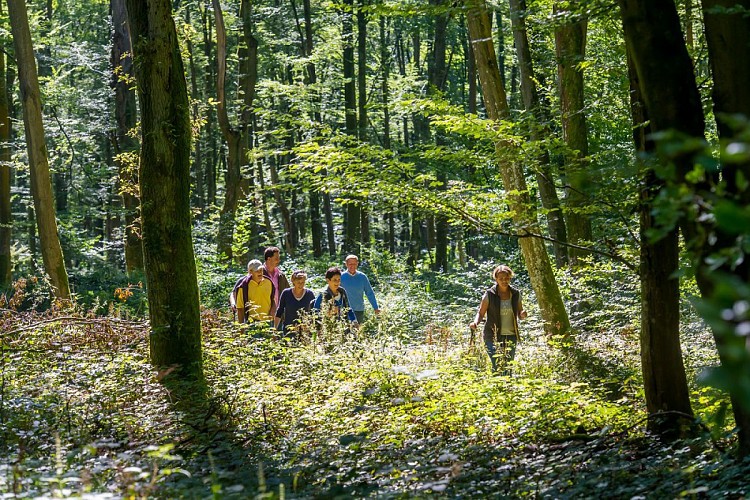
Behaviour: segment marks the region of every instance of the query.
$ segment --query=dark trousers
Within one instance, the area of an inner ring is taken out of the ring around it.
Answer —
[[[492,371],[497,372],[499,368],[503,368],[502,375],[511,375],[511,370],[507,368],[509,362],[513,360],[516,352],[516,340],[515,336],[509,335],[498,335],[496,341],[485,339],[486,349],[492,364]]]
[[[365,315],[364,311],[359,311],[353,310],[354,313],[356,317],[357,322],[361,325],[364,321],[365,317]]]

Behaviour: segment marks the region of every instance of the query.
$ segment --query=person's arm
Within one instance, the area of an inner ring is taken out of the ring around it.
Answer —
[[[274,328],[278,328],[284,313],[286,303],[285,292],[282,293],[279,299],[279,306],[276,310],[273,320]]]
[[[241,323],[245,323],[246,319],[245,303],[245,299],[243,293],[242,286],[237,291],[236,304],[238,316],[238,321]]]
[[[324,292],[320,292],[314,300],[311,307],[317,311],[320,311]]]
[[[489,300],[485,293],[481,302],[474,319],[469,325],[470,329],[474,330],[477,326],[483,319],[486,312],[488,308]]]
[[[374,310],[377,315],[380,311],[380,309],[377,302],[375,294],[368,277],[363,275],[365,280],[365,284],[364,288],[365,294]]]
[[[519,319],[526,319],[528,315],[526,310],[523,308],[523,304],[520,295],[519,297],[518,309],[519,311]]]

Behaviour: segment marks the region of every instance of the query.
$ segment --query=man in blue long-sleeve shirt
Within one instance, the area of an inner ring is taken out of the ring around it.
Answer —
[[[357,270],[360,261],[356,255],[351,254],[346,257],[345,263],[348,270],[341,275],[341,286],[346,290],[351,308],[355,313],[358,323],[362,324],[364,320],[364,311],[365,307],[364,296],[366,296],[376,314],[381,313],[373,290],[367,275]]]

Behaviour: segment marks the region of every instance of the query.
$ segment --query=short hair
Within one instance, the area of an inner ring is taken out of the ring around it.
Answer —
[[[357,256],[358,255],[351,254],[347,255],[344,261],[346,264],[350,259],[354,259],[358,261],[360,261],[359,260]]]
[[[280,253],[280,249],[279,248],[275,246],[270,246],[272,247],[267,247],[264,251],[264,261],[266,261],[270,258],[276,253]]]
[[[514,273],[510,267],[506,265],[502,264],[500,265],[499,265],[493,270],[492,274],[492,278],[495,279],[498,273],[507,273],[512,278],[514,275]]]
[[[254,259],[250,261],[249,260],[247,267],[248,272],[255,272],[261,269],[262,269],[263,265],[258,259]]]
[[[293,282],[295,279],[302,278],[307,278],[307,273],[303,270],[296,270],[292,273],[291,278]]]
[[[331,267],[326,271],[325,276],[326,280],[330,280],[331,279],[336,275],[342,276],[341,275],[342,273],[340,268],[336,266],[332,266],[334,267]]]

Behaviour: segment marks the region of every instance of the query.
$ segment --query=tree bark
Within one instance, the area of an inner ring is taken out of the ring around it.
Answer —
[[[516,49],[520,76],[520,87],[525,110],[532,114],[533,120],[529,128],[530,139],[539,143],[552,135],[549,125],[551,119],[539,96],[534,73],[530,47],[527,34],[525,21],[526,9],[526,0],[510,0],[511,22]],[[535,174],[542,204],[546,211],[547,224],[549,233],[552,238],[556,265],[561,268],[568,264],[567,235],[564,219],[561,211],[548,151],[542,149],[537,158],[537,168]]]
[[[491,35],[491,31],[488,14],[481,0],[466,0],[468,25],[488,117],[497,123],[510,117],[510,112],[500,76]],[[549,334],[568,334],[570,327],[569,319],[560,295],[543,241],[538,237],[520,237],[520,246],[541,311],[545,332]],[[505,191],[517,193],[507,198],[513,214],[514,221],[522,236],[526,234],[539,234],[536,219],[536,212],[528,194],[524,173],[521,165],[509,159],[506,150],[512,146],[498,139],[495,145]]]
[[[115,94],[115,118],[117,127],[115,132],[114,149],[119,176],[119,189],[123,205],[125,221],[125,238],[124,245],[126,273],[143,270],[143,252],[140,223],[137,164],[128,157],[128,152],[135,156],[139,144],[131,135],[131,131],[137,124],[137,112],[135,92],[129,86],[133,76],[130,31],[127,22],[127,12],[124,0],[111,0],[110,5],[113,27],[111,62],[113,69],[112,87]]]
[[[640,212],[640,243],[641,329],[640,335],[641,359],[647,410],[653,417],[648,422],[648,427],[651,431],[669,436],[678,437],[683,434],[682,428],[688,424],[692,411],[680,343],[679,318],[679,281],[677,274],[679,263],[678,232],[677,227],[669,231],[661,238],[655,241],[649,232],[660,227],[654,216],[654,201],[665,184],[656,174],[649,163],[643,161],[640,166],[641,173]],[[637,153],[654,153],[654,144],[648,138],[651,134],[646,109],[642,99],[637,75],[630,58],[628,58],[633,135]]]
[[[355,72],[353,18],[354,0],[345,0],[342,15],[343,63],[345,114],[345,132],[355,140],[358,136],[357,103]],[[346,206],[345,234],[344,243],[346,252],[358,253],[361,239],[361,218],[360,207],[358,203],[351,201]]]
[[[30,167],[31,190],[33,197],[42,255],[45,269],[50,278],[56,297],[66,300],[70,299],[70,289],[57,227],[48,160],[41,110],[41,103],[38,79],[26,8],[24,0],[8,0],[9,15],[13,41],[15,47],[24,120],[24,124]]]
[[[583,20],[565,22],[555,30],[555,42],[558,65],[558,78],[562,119],[563,139],[574,156],[566,162],[565,168],[566,202],[567,207],[566,220],[567,238],[572,245],[585,245],[592,240],[592,230],[590,218],[579,210],[588,203],[586,192],[590,177],[587,172],[588,145],[584,95],[584,86],[583,71],[579,65],[584,61],[587,31],[587,22]],[[577,0],[558,0],[554,5],[555,14],[559,15],[571,12],[579,6]],[[581,258],[586,257],[590,253],[572,246],[569,251],[570,261],[573,267],[579,266]]]
[[[10,104],[8,90],[6,86],[6,66],[5,47],[0,45],[0,291],[6,290],[10,287],[12,280],[12,258],[11,247],[12,225],[11,198],[11,173],[10,166],[11,154],[9,145],[11,137]],[[0,14],[3,14],[2,2],[0,2]]]
[[[257,41],[252,34],[251,29],[250,0],[242,0],[240,10],[243,27],[241,47],[239,51],[240,78],[239,87],[240,96],[243,104],[239,112],[239,118],[237,127],[232,126],[228,117],[226,90],[226,33],[220,1],[213,0],[217,42],[217,112],[219,125],[227,145],[228,154],[225,181],[225,194],[219,222],[219,230],[217,238],[218,253],[229,261],[233,259],[232,250],[236,210],[243,191],[242,167],[247,165],[246,152],[251,145],[250,126],[257,74]],[[250,228],[251,235],[257,232]]]
[[[149,302],[151,363],[157,366],[179,365],[184,377],[202,379],[201,330],[198,287],[191,231],[190,192],[190,148],[191,135],[190,112],[184,68],[169,0],[126,0],[133,44],[134,64],[141,115],[140,178],[144,257]]]
[[[447,79],[448,67],[446,61],[447,33],[449,18],[448,14],[439,14],[434,17],[434,35],[428,71],[428,95],[444,91]],[[437,271],[449,269],[448,254],[448,234],[449,228],[447,217],[442,214],[436,214],[434,218],[435,238],[435,260],[432,268]],[[439,183],[438,190],[447,190],[448,178],[448,165],[438,164],[437,168],[436,177]],[[435,144],[439,147],[447,145],[447,141],[443,134],[438,131],[435,136]],[[444,5],[446,0],[430,0],[430,4],[436,8]]]

